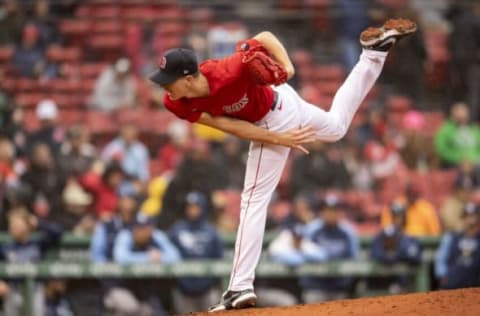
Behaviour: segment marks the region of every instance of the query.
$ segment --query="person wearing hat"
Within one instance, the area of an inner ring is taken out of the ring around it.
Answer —
[[[349,223],[342,219],[342,205],[338,195],[329,192],[324,198],[320,206],[319,218],[305,227],[305,237],[313,242],[314,247],[308,247],[303,250],[303,254],[306,262],[324,262],[344,260],[354,260],[358,257],[359,249],[359,245],[358,238],[353,228]],[[312,303],[347,298],[352,285],[352,279],[348,277],[318,277],[306,276],[300,278],[300,286],[302,289],[302,298],[305,303]]]
[[[39,31],[36,25],[32,23],[27,23],[22,30],[21,42],[15,49],[11,61],[12,68],[19,76],[34,78],[39,76],[45,68],[45,53],[40,44]]]
[[[78,177],[88,171],[92,167],[93,163],[97,157],[97,152],[95,146],[90,141],[90,136],[88,131],[84,125],[73,125],[67,131],[66,138],[60,147],[59,162],[60,167],[65,173],[68,176]]]
[[[440,288],[445,289],[451,289],[478,286],[480,282],[480,211],[478,205],[470,202],[466,204],[463,210],[464,229],[460,232],[452,232],[445,234],[442,238],[435,260],[435,275],[439,281]]]
[[[207,198],[204,194],[194,191],[187,194],[185,198],[185,206],[183,219],[175,223],[169,232],[169,236],[172,243],[179,249],[181,256],[185,260],[219,259],[223,257],[223,243],[215,227],[208,223],[207,219],[208,209],[208,203]],[[218,280],[210,277],[182,277],[177,280],[177,287],[173,293],[173,301],[175,310],[179,315],[183,315],[193,312],[203,311],[216,302],[220,293],[217,287]]]
[[[440,221],[434,206],[432,203],[424,198],[419,184],[415,183],[409,183],[404,194],[395,198],[395,200],[405,204],[406,208],[406,222],[405,233],[408,235],[418,237],[435,236],[439,236],[441,232],[441,228]],[[391,212],[388,206],[383,209],[381,216],[381,223],[383,228],[390,226],[392,223],[392,219]]]
[[[115,239],[113,250],[113,258],[115,262],[123,265],[130,264],[174,264],[180,261],[181,257],[179,252],[169,239],[165,233],[156,228],[156,219],[138,213],[131,229],[124,229],[120,231]],[[157,295],[156,287],[159,283],[155,280],[128,280],[124,286],[132,292],[139,301],[148,302],[153,311],[155,316],[165,315],[164,309]]]
[[[0,261],[15,264],[35,264],[46,259],[47,251],[58,247],[63,232],[62,228],[55,224],[46,221],[33,215],[26,209],[22,207],[18,207],[8,211],[8,230],[11,240],[0,244]],[[22,310],[25,300],[22,283],[17,279],[7,283],[7,293],[5,293],[3,308],[4,315],[14,316],[23,315]],[[43,282],[36,281],[34,285],[33,302],[33,316],[45,316],[45,298],[43,286]],[[32,234],[37,229],[42,232],[39,238],[33,238]]]
[[[270,32],[264,31],[249,39],[238,43],[234,53],[222,59],[208,60],[198,65],[194,51],[182,48],[169,49],[159,61],[159,70],[149,79],[166,90],[164,102],[166,108],[182,119],[213,127],[238,137],[252,141],[247,164],[239,228],[229,286],[217,305],[212,306],[210,312],[251,307],[257,303],[253,284],[256,266],[260,258],[262,248],[263,230],[265,226],[268,204],[279,181],[291,148],[307,152],[303,144],[319,140],[332,142],[341,139],[346,133],[358,108],[380,74],[389,50],[398,40],[416,32],[416,23],[406,19],[393,19],[386,22],[383,27],[365,29],[360,36],[360,42],[364,49],[357,64],[336,94],[330,110],[326,111],[303,100],[287,82],[296,72],[286,49],[277,37]],[[266,80],[259,79],[258,73],[266,75]]]
[[[39,129],[33,132],[28,136],[27,147],[27,151],[37,144],[39,143],[43,143],[47,144],[55,155],[59,154],[60,147],[65,138],[65,132],[63,128],[58,125],[59,110],[55,101],[48,99],[38,102],[35,112],[40,124]]]
[[[409,236],[405,234],[406,214],[406,207],[403,203],[395,202],[390,207],[393,224],[383,229],[374,238],[370,248],[370,256],[374,261],[387,265],[399,263],[416,264],[421,262],[422,248],[418,240],[414,237]],[[383,278],[368,283],[377,287],[388,287],[390,294],[396,294],[406,291],[411,281],[402,277],[393,277],[391,278]]]
[[[134,76],[131,73],[131,63],[129,59],[125,58],[119,58],[113,65],[106,68],[97,79],[94,88],[92,99],[93,107],[96,109],[108,112],[123,108],[134,108],[137,97],[137,87]]]
[[[274,262],[293,267],[303,265],[306,261],[304,254],[304,250],[310,247],[315,247],[310,239],[304,238],[305,228],[314,218],[314,214],[313,210],[317,201],[311,194],[299,194],[294,199],[291,213],[287,216],[282,224],[282,229],[276,237],[270,244],[268,248],[268,252],[270,259]],[[256,291],[259,295],[259,305],[272,306],[290,306],[298,303],[297,299],[292,293],[297,289],[291,287],[291,282],[286,283],[280,281],[268,279],[264,279],[259,282],[261,287]]]

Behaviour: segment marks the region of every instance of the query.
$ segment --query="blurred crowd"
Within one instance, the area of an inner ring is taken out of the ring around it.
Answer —
[[[140,1],[4,0],[0,7],[0,229],[13,238],[0,248],[0,260],[14,263],[43,261],[48,250],[56,247],[63,233],[92,237],[90,259],[94,262],[113,261],[124,264],[150,262],[172,264],[181,260],[223,258],[224,248],[218,233],[236,231],[248,143],[204,126],[192,126],[169,115],[162,106],[163,91],[149,84],[146,78],[157,67],[156,59],[169,47],[184,46],[194,48],[200,60],[222,57],[234,52],[236,42],[266,28],[279,35],[287,47],[298,71],[291,83],[305,99],[327,110],[334,94],[359,56],[358,34],[369,24],[379,24],[389,16],[411,17],[419,22],[420,30],[411,41],[401,42],[386,64],[381,80],[367,97],[344,140],[334,144],[317,143],[309,145],[310,155],[293,152],[270,206],[267,228],[280,232],[267,251],[271,260],[295,267],[306,262],[353,260],[359,257],[358,236],[375,236],[368,257],[384,264],[399,262],[419,264],[422,250],[418,237],[443,237],[434,266],[439,288],[453,288],[478,285],[480,270],[480,136],[479,121],[480,91],[477,83],[480,76],[480,5],[478,1],[368,0],[316,1],[286,0],[229,3],[201,1],[194,5],[180,1]],[[303,277],[293,287],[270,280],[258,281],[260,305],[284,305],[341,298],[351,295],[355,280],[345,277],[332,279]],[[93,303],[112,315],[149,314],[162,315],[165,311],[153,283],[131,280],[102,280],[100,301]],[[209,278],[178,278],[171,296],[175,310],[180,313],[204,309],[219,298],[217,280]],[[35,301],[39,315],[68,315],[74,309],[65,297],[66,281],[57,280],[36,284]],[[22,300],[19,280],[0,281],[0,294],[6,315],[18,315]],[[393,293],[408,291],[412,280],[396,278],[366,285],[376,287],[379,283]],[[254,10],[273,12],[266,22],[248,14]],[[30,233],[37,229],[43,232],[41,239],[30,238]],[[306,30],[300,35],[293,23]]]

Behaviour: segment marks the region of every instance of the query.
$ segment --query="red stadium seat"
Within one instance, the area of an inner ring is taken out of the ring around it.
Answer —
[[[80,73],[83,78],[85,78],[96,79],[100,74],[108,65],[104,62],[97,62],[95,63],[86,63],[81,65],[80,68]]]
[[[8,62],[12,56],[14,51],[13,47],[7,46],[2,46],[4,47],[0,47],[0,64],[4,64]]]
[[[123,21],[119,20],[101,20],[96,22],[95,22],[92,27],[92,32],[105,34],[106,33],[110,35],[112,34],[116,35],[120,35],[124,32],[125,28],[125,24]]]
[[[68,20],[63,20],[59,22],[59,28],[61,33],[67,37],[68,36],[86,35],[90,30],[91,28],[91,23],[89,20],[73,19],[66,19]]]
[[[97,54],[99,58],[105,61],[113,61],[120,57],[123,53],[123,48],[125,44],[125,39],[123,35],[99,34],[92,34],[88,39],[88,47],[92,50]]]
[[[41,90],[40,88],[40,84],[37,80],[29,78],[18,78],[16,81],[16,89],[22,93],[27,92],[33,92]]]
[[[115,19],[119,18],[122,12],[122,11],[121,7],[115,4],[107,4],[103,5],[92,5],[90,8],[90,16],[95,18],[108,19]]]
[[[42,93],[18,93],[15,97],[15,101],[18,106],[26,108],[34,108],[41,101],[49,97],[46,94]]]
[[[81,60],[82,54],[81,49],[77,47],[64,47],[56,45],[48,46],[47,53],[47,58],[52,61],[62,63],[62,62],[71,63],[75,63]]]
[[[118,130],[114,122],[110,113],[99,111],[88,111],[85,119],[88,127],[90,131],[94,134],[113,134]]]

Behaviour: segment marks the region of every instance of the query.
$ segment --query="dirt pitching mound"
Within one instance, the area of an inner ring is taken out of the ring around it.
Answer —
[[[417,316],[437,316],[441,315],[450,316],[480,316],[480,288],[466,289],[420,293],[380,297],[345,300],[316,304],[277,308],[256,308],[234,311],[218,312],[213,314],[205,313],[196,313],[191,315],[199,316],[203,315],[230,316],[308,316],[383,316],[387,315],[398,316],[408,315]]]

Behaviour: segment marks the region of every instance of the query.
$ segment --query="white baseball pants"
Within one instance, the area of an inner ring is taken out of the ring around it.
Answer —
[[[337,141],[344,136],[358,108],[380,74],[386,57],[387,53],[368,50],[363,50],[360,59],[334,97],[331,109],[327,112],[316,106],[305,101],[287,84],[273,88],[279,93],[279,98],[276,108],[268,113],[264,118],[255,124],[273,131],[286,131],[297,127],[311,126],[316,129],[319,141]],[[260,258],[268,205],[272,195],[278,183],[289,154],[290,148],[273,145],[251,142],[249,151],[243,192],[241,198],[241,205],[240,222],[237,232],[234,257],[230,281],[228,290],[237,291],[253,288],[256,267]]]

